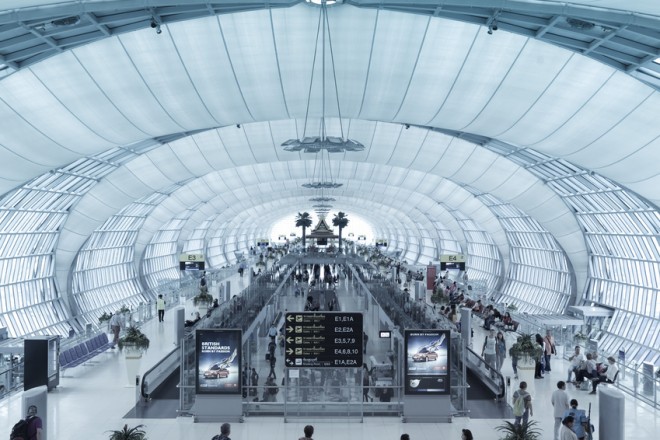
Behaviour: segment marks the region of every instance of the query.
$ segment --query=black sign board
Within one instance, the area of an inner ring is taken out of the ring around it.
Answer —
[[[292,312],[285,315],[285,366],[293,368],[314,368],[321,367],[342,368],[360,368],[363,364],[363,313],[333,312]]]
[[[465,262],[441,262],[440,265],[440,269],[441,271],[450,270],[458,270],[465,271],[466,266]]]

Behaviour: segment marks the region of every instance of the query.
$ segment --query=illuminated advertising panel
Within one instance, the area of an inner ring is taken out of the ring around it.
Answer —
[[[241,360],[241,353],[242,331],[238,329],[202,329],[196,331],[196,392],[200,394],[240,394],[242,385],[240,368]]]
[[[449,352],[450,332],[446,330],[406,330],[405,337],[406,360],[405,365],[405,395],[427,395],[450,394],[449,365]]]

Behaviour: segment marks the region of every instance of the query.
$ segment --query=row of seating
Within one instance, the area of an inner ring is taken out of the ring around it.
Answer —
[[[60,367],[62,370],[75,367],[91,359],[101,353],[112,347],[112,343],[110,342],[106,333],[102,333],[94,337],[60,353],[59,359]]]

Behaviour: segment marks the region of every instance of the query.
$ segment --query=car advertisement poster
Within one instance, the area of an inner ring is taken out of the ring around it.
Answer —
[[[405,395],[428,395],[449,394],[449,352],[450,332],[446,330],[406,330],[405,335],[405,348],[406,352],[405,373]]]
[[[196,331],[196,392],[200,394],[240,394],[242,385],[240,372],[241,354],[242,331],[238,329],[204,329]]]

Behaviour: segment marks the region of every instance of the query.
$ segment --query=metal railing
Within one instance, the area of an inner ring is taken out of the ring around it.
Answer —
[[[213,311],[211,316],[199,323],[195,328],[237,328],[243,330],[243,362],[249,364],[252,355],[256,355],[256,341],[259,325],[265,322],[272,322],[275,311],[279,309],[280,294],[291,282],[290,274],[293,268],[286,266],[281,266],[276,270],[270,269],[254,279],[248,287],[217,309]],[[195,352],[195,332],[189,332],[183,339],[180,347],[181,353],[180,357],[179,414],[189,414],[195,401],[195,381],[196,377]]]

